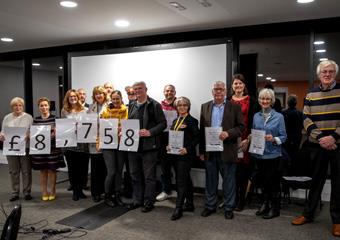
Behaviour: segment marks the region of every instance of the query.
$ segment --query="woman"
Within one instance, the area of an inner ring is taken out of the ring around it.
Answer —
[[[172,156],[174,163],[176,174],[177,196],[176,202],[176,206],[172,215],[171,218],[173,221],[181,218],[183,214],[183,211],[194,211],[193,196],[193,186],[192,181],[190,175],[191,166],[196,155],[196,148],[195,148],[199,141],[199,135],[198,120],[190,115],[190,110],[191,104],[189,99],[185,97],[178,97],[175,102],[174,105],[178,113],[178,117],[174,120],[170,130],[175,131],[183,131],[184,133],[183,148],[179,149],[179,155],[174,155]],[[186,204],[183,203],[186,199]],[[169,151],[169,146],[167,148]]]
[[[32,180],[31,167],[31,162],[27,155],[21,156],[7,156],[8,165],[9,169],[9,173],[11,177],[12,193],[12,197],[8,200],[13,201],[19,200],[20,186],[20,172],[21,172],[23,183],[23,191],[25,200],[32,200],[31,191]],[[0,136],[0,140],[4,141],[6,137],[3,132],[4,128],[9,127],[23,127],[27,128],[27,133],[32,124],[33,120],[32,116],[24,112],[24,101],[21,97],[16,97],[11,100],[10,105],[12,112],[6,115],[3,120],[2,125],[2,130]]]
[[[241,74],[234,74],[232,81],[232,93],[231,102],[235,103],[241,106],[242,113],[244,119],[245,129],[239,141],[240,141],[236,174],[236,211],[242,211],[245,205],[245,200],[248,183],[250,177],[252,172],[252,168],[250,162],[250,156],[247,150],[247,138],[250,133],[250,126],[252,126],[253,119],[255,106],[255,100],[248,95],[248,91],[245,84],[245,77]]]
[[[263,185],[263,202],[260,208],[256,213],[257,216],[262,216],[265,220],[280,216],[280,182],[281,176],[279,169],[280,160],[282,155],[281,150],[281,145],[285,142],[287,137],[285,127],[284,119],[282,115],[274,110],[272,107],[275,101],[275,95],[273,90],[264,88],[260,91],[258,99],[260,105],[262,109],[254,115],[253,124],[253,129],[265,131],[265,146],[263,155],[252,153],[258,172],[258,177],[261,181]]]
[[[65,167],[64,159],[61,150],[55,147],[55,116],[50,114],[50,102],[48,98],[43,97],[38,100],[38,105],[41,116],[35,118],[33,122],[34,125],[51,125],[51,153],[42,155],[31,155],[32,163],[32,168],[35,170],[40,170],[40,181],[42,189],[42,201],[50,201],[55,200],[56,196],[56,187],[57,169],[60,167]],[[48,182],[48,178],[50,185],[50,192],[47,188]]]
[[[83,184],[87,176],[87,169],[88,163],[87,148],[86,144],[78,143],[76,147],[71,147],[67,148],[64,154],[65,156],[68,168],[69,180],[72,187],[73,193],[73,200],[77,201],[81,198],[86,198],[86,195],[82,192]],[[71,89],[66,92],[63,102],[63,107],[61,113],[61,118],[77,118],[80,114],[85,113],[84,108],[81,103],[77,92],[75,89]]]
[[[117,205],[123,206],[124,204],[121,199],[122,172],[123,170],[125,156],[125,152],[119,151],[116,149],[102,149],[107,172],[107,175],[105,181],[105,202],[108,206],[113,207]],[[120,119],[127,119],[128,115],[128,111],[127,107],[123,104],[122,99],[122,95],[120,91],[115,90],[110,94],[111,102],[105,106],[100,117],[106,119],[114,118],[119,119],[119,127],[120,125]],[[114,197],[111,196],[114,194]]]
[[[92,198],[94,202],[99,202],[101,199],[101,194],[104,193],[104,183],[106,175],[106,170],[102,151],[101,151],[96,147],[96,143],[89,143],[89,149],[91,161],[91,192]],[[93,88],[92,99],[94,103],[89,106],[88,113],[94,113],[98,114],[98,119],[107,101],[107,96],[105,88],[101,86],[97,86]],[[99,123],[99,118],[98,120],[98,125]],[[99,129],[99,124],[98,126],[98,131]]]

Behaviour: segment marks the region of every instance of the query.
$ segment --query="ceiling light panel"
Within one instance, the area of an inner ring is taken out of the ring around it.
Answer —
[[[60,1],[60,5],[67,8],[74,8],[78,6],[78,4],[76,2],[72,1]]]
[[[15,41],[11,38],[6,37],[2,37],[0,40],[4,42],[12,42]]]
[[[302,4],[314,2],[314,0],[297,0],[297,3],[301,3]]]

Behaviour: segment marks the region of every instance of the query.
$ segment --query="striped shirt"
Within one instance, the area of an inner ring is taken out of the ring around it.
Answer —
[[[330,135],[334,137],[338,144],[340,143],[340,84],[336,83],[329,89],[324,89],[320,86],[313,89],[307,95],[305,99],[303,112],[304,118],[304,127],[306,130],[310,141],[317,143],[319,138]]]

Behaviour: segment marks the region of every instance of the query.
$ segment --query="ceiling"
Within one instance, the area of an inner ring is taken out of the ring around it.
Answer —
[[[279,22],[336,17],[340,16],[340,0],[316,0],[312,3],[303,5],[297,4],[295,0],[207,0],[212,6],[204,7],[199,2],[204,0],[75,0],[79,6],[72,9],[61,8],[58,0],[0,0],[0,37],[11,37],[15,41],[11,43],[0,42],[0,52],[6,52],[87,42],[167,33],[209,29],[226,27],[250,25]],[[113,22],[121,18],[129,20],[131,24],[129,28],[121,29],[114,26]],[[187,9],[181,11],[173,7],[168,2],[175,1]]]

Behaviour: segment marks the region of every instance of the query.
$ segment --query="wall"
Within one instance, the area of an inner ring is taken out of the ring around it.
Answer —
[[[284,87],[288,89],[288,96],[289,94],[293,94],[297,95],[298,98],[297,109],[302,110],[303,108],[303,100],[307,93],[309,89],[307,81],[279,81],[272,84],[274,87],[275,88],[279,88]],[[264,85],[268,82],[258,82],[258,89],[260,89],[264,87]]]
[[[53,114],[59,116],[59,93],[58,76],[58,72],[56,71],[34,70],[32,75],[33,87],[33,112],[34,116],[39,116],[39,110],[37,104],[37,100],[42,97],[46,97],[50,99],[50,101],[55,101],[56,107],[57,112],[50,112]]]
[[[7,113],[11,112],[10,105],[9,105],[12,98],[17,96],[23,98],[24,98],[23,72],[23,69],[19,68],[13,67],[0,66],[0,84],[2,91],[1,90],[0,100],[1,104],[0,105],[0,120],[1,118],[0,124],[2,124],[2,120]]]

